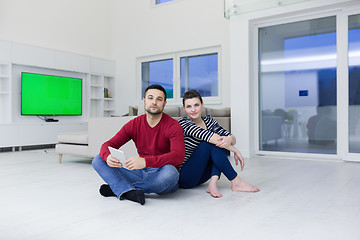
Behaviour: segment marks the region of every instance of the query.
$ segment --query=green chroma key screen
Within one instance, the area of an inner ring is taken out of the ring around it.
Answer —
[[[82,115],[82,78],[76,78],[57,76],[41,74],[22,72],[21,77],[22,87],[21,98],[21,115]]]

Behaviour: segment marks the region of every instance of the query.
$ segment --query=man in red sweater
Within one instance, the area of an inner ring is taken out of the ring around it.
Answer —
[[[102,145],[100,150],[100,154],[94,158],[92,164],[94,168],[101,177],[107,184],[103,184],[100,188],[100,194],[104,196],[117,196],[120,200],[125,199],[138,202],[142,205],[145,203],[145,193],[152,193],[163,194],[175,192],[178,188],[178,181],[179,175],[177,167],[183,163],[185,154],[184,137],[182,128],[178,122],[163,112],[166,102],[166,91],[162,86],[154,84],[148,87],[145,91],[143,100],[146,111],[144,115],[139,116],[125,124],[116,135]],[[110,154],[108,147],[119,148],[130,140],[134,140],[139,156],[133,156],[125,160],[125,164],[128,169],[124,168],[120,162]]]

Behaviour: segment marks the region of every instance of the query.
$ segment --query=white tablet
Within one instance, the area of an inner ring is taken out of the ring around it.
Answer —
[[[118,149],[116,149],[112,147],[109,146],[108,148],[110,152],[113,157],[119,160],[119,161],[122,165],[122,167],[126,168],[125,163],[126,158],[124,152]]]

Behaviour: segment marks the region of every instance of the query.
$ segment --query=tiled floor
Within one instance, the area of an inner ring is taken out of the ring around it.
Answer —
[[[206,185],[187,190],[180,190],[171,195],[165,196],[148,195],[144,206],[128,201],[121,201],[115,198],[104,198],[98,194],[98,188],[103,182],[91,167],[91,160],[65,155],[62,164],[58,164],[58,158],[53,149],[0,153],[0,185],[1,189],[0,206],[0,239],[12,240],[27,239],[31,240],[74,239],[207,239],[239,239],[244,240],[255,239],[294,240],[317,239],[332,240],[330,239],[360,240],[360,163],[342,162],[308,161],[277,159],[246,159],[245,171],[239,173],[242,178],[262,189],[259,193],[238,193],[230,191],[230,185],[226,178],[222,176],[219,187],[224,196],[219,199],[212,198],[205,192]]]

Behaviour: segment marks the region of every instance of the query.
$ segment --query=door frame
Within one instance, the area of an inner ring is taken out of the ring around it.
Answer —
[[[318,154],[295,152],[273,152],[260,150],[260,130],[259,113],[260,109],[259,102],[259,79],[258,44],[253,44],[255,46],[251,52],[252,58],[250,73],[251,71],[253,81],[251,85],[251,89],[254,94],[251,100],[255,109],[254,109],[252,117],[254,121],[253,131],[254,135],[252,146],[253,146],[255,155],[260,156],[268,156],[293,158],[312,159],[320,160],[321,159],[343,161],[360,161],[360,153],[349,153],[349,97],[348,48],[348,16],[356,14],[360,14],[360,5],[337,7],[333,9],[327,9],[309,14],[303,12],[290,17],[280,18],[272,18],[271,20],[257,21],[253,21],[250,27],[252,42],[259,42],[258,28],[265,27],[326,17],[335,16],[336,20],[337,59],[337,154]]]

